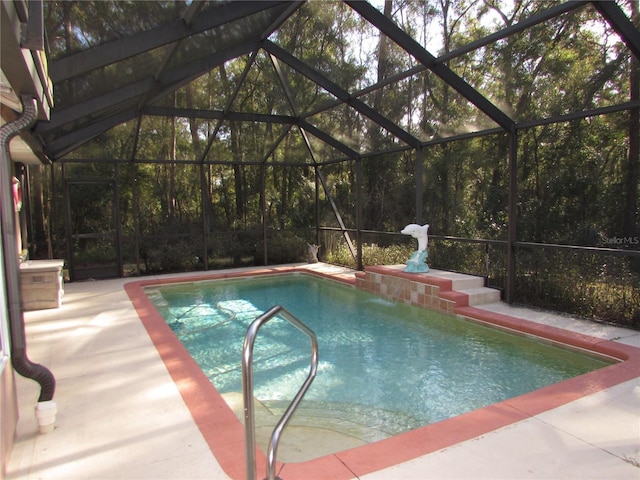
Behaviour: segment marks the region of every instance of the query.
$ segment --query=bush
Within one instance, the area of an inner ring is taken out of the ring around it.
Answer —
[[[145,242],[140,247],[140,257],[143,262],[144,266],[143,274],[160,273],[167,273],[198,270],[202,270],[202,262],[196,247],[186,240],[182,239],[175,240],[163,238]]]
[[[413,246],[395,244],[386,247],[382,247],[376,244],[364,244],[362,248],[363,262],[364,266],[371,265],[386,265],[403,264],[410,257],[414,250]],[[354,268],[356,267],[356,262],[344,242],[326,253],[325,261]]]
[[[558,251],[524,250],[518,252],[518,269],[516,280],[516,301],[522,303],[604,321],[640,330],[640,279],[633,269],[633,259],[621,257],[605,257],[587,253]]]
[[[294,263],[306,261],[308,257],[308,242],[301,238],[293,232],[281,231],[271,231],[268,235],[268,249],[267,253],[268,259],[268,263],[272,265],[277,264]],[[256,259],[264,265],[264,251],[263,244],[261,241],[256,247]]]

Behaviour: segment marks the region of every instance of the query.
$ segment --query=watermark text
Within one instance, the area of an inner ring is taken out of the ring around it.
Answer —
[[[613,237],[607,237],[603,238],[603,243],[607,245],[640,245],[640,237],[636,236],[632,236],[622,237],[615,236]]]

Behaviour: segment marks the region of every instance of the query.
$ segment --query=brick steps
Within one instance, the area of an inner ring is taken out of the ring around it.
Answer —
[[[466,289],[460,290],[460,293],[466,294],[468,297],[468,306],[475,306],[499,302],[500,300],[500,292],[495,289],[482,286],[478,288]]]
[[[500,291],[485,287],[483,278],[464,274],[435,270],[431,270],[426,273],[408,273],[403,271],[405,265],[394,265],[392,266],[376,266],[366,267],[364,272],[356,272],[356,287],[395,301],[401,301],[425,308],[454,313],[457,307],[476,306],[500,301]]]

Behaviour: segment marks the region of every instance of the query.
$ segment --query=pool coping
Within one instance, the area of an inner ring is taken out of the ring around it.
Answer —
[[[610,340],[605,340],[467,305],[465,294],[451,290],[451,282],[424,274],[408,274],[393,268],[378,266],[364,269],[407,278],[440,287],[439,295],[443,298],[456,298],[455,314],[476,321],[557,342],[617,359],[618,363],[485,407],[376,442],[299,463],[278,463],[276,470],[279,476],[289,479],[308,478],[310,472],[314,472],[314,478],[349,479],[380,470],[442,449],[512,424],[637,377],[640,366],[640,349]],[[233,479],[243,479],[245,475],[244,427],[230,408],[157,311],[144,291],[144,287],[168,284],[260,276],[271,274],[300,273],[315,275],[355,286],[355,275],[334,274],[315,270],[302,266],[279,266],[240,271],[212,272],[196,276],[140,280],[127,283],[124,288],[211,451],[224,471]],[[263,472],[266,468],[266,457],[260,449],[256,449],[256,471]]]

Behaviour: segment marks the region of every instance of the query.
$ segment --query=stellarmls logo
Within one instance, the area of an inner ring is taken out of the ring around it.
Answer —
[[[611,237],[603,239],[603,243],[607,245],[636,245],[640,244],[640,237],[634,237],[628,236],[630,237]]]

